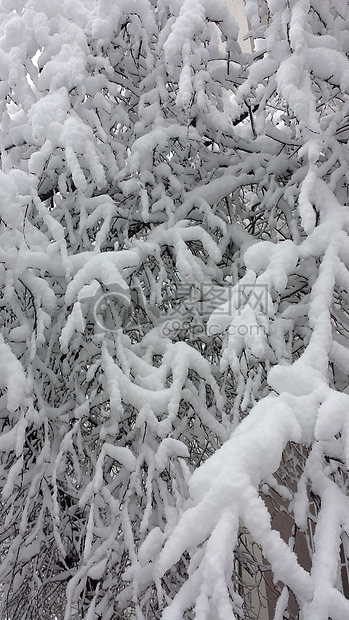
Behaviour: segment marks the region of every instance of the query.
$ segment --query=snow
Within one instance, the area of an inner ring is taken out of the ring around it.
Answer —
[[[291,12],[290,27],[289,32],[290,42],[293,50],[297,53],[301,52],[304,47],[304,31],[306,30],[307,16],[307,12],[302,2],[296,1],[292,7]]]
[[[90,256],[81,256],[85,264],[79,268],[76,274],[68,285],[66,295],[66,302],[68,306],[74,301],[83,287],[97,281],[107,286],[116,285],[127,294],[128,288],[120,272],[131,270],[132,271],[136,268],[140,259],[138,252],[129,250],[120,252],[110,253],[107,255],[90,253]]]
[[[289,276],[295,268],[298,258],[298,248],[292,241],[284,241],[279,244],[264,241],[247,249],[244,255],[244,261],[247,268],[252,270],[257,274],[263,272],[263,276],[256,282],[269,282],[277,292],[281,293],[285,290]]]
[[[309,234],[314,231],[316,223],[316,212],[314,207],[311,203],[310,198],[313,194],[316,181],[316,173],[314,169],[309,169],[307,175],[302,184],[301,191],[299,197],[299,201],[298,206],[301,219],[302,225],[305,231]]]
[[[315,390],[320,389],[324,383],[324,379],[322,373],[316,369],[306,365],[302,359],[293,363],[292,366],[276,366],[271,369],[268,375],[268,382],[272,389],[279,393],[285,392],[299,396],[310,394]]]
[[[183,68],[180,75],[179,84],[179,88],[176,101],[177,105],[186,108],[190,105],[191,100],[192,96],[192,87],[191,70],[189,62]],[[185,42],[189,44],[189,40]],[[183,55],[185,55],[184,50],[183,51]]]
[[[27,420],[22,416],[18,421],[13,428],[8,431],[3,433],[0,439],[0,450],[5,451],[15,451],[16,457],[19,458],[21,454],[23,449],[23,445],[25,437],[25,432],[27,424]]]
[[[205,26],[205,11],[202,3],[198,0],[184,0],[177,19],[171,27],[171,33],[168,37],[164,45],[165,58],[167,62],[168,66],[172,67],[174,59],[182,52],[184,46],[194,39],[195,35],[200,35]]]
[[[70,27],[65,38],[67,42],[62,45],[60,50],[53,60],[46,62],[38,78],[38,85],[41,91],[47,90],[52,92],[60,88],[65,87],[69,90],[73,88],[83,80],[86,75],[86,49],[85,51],[86,41],[75,30]],[[38,62],[42,62],[41,56]]]
[[[17,478],[20,474],[22,470],[23,466],[23,456],[17,459],[10,469],[8,473],[6,483],[3,488],[2,493],[3,502],[4,501],[8,500],[11,495],[13,491],[13,488]]]
[[[349,463],[347,293],[349,289],[347,116],[349,108],[348,9],[344,4],[321,1],[247,0],[245,8],[255,47],[241,54],[237,24],[225,0],[113,0],[65,2],[34,0],[30,3],[2,0],[0,24],[0,132],[2,145],[0,178],[1,290],[0,384],[1,390],[0,477],[4,516],[0,534],[7,543],[0,569],[0,584],[18,600],[27,583],[43,616],[38,582],[28,583],[40,548],[43,579],[58,579],[66,620],[70,619],[79,600],[87,618],[135,615],[140,620],[152,614],[167,620],[182,620],[191,614],[199,620],[226,620],[253,614],[253,584],[246,584],[240,561],[245,528],[251,541],[251,579],[259,580],[258,564],[265,558],[281,591],[274,620],[288,614],[289,596],[297,599],[301,620],[341,620],[348,616],[348,603],[340,587],[340,548],[349,531],[346,473]],[[293,540],[285,542],[271,513],[270,498],[305,533],[311,516],[314,524],[309,572],[300,566]],[[210,297],[196,300],[180,298],[179,288],[213,291]],[[59,563],[70,555],[77,561],[68,583]],[[117,592],[110,588],[110,576],[119,575]],[[103,320],[110,300],[116,315]],[[54,567],[44,549],[59,559]],[[255,584],[260,596],[263,580]]]
[[[7,390],[7,408],[13,414],[20,406],[24,402],[26,390],[26,379],[23,367],[11,350],[8,344],[6,344],[2,335],[0,333],[0,378],[1,386]]]
[[[131,472],[136,469],[136,458],[128,448],[124,447],[115,446],[111,444],[105,443],[103,447],[105,454],[112,458],[116,460],[124,467]]]
[[[242,422],[230,439],[207,462],[194,472],[190,480],[190,491],[195,505],[186,510],[160,555],[158,570],[161,575],[178,560],[184,548],[189,548],[203,541],[214,528],[225,508],[235,506],[256,541],[261,544],[265,555],[273,564],[276,578],[288,583],[299,596],[310,599],[312,592],[312,582],[309,576],[300,566],[289,548],[281,539],[277,532],[271,531],[269,514],[254,488],[259,481],[274,471],[278,466],[280,455],[286,441],[300,441],[300,426],[291,408],[275,397],[270,396],[254,408],[253,412]],[[251,442],[254,447],[253,452],[249,449]]]
[[[348,349],[339,343],[334,340],[331,345],[331,349],[329,354],[331,361],[335,362],[343,372],[347,374],[349,369],[349,354]]]
[[[168,461],[171,456],[180,457],[189,457],[188,448],[180,441],[170,438],[164,438],[161,442],[159,447],[155,455],[155,466],[158,471],[163,471],[167,465]]]
[[[144,566],[159,552],[162,547],[164,538],[163,534],[158,526],[151,530],[142,544],[139,549],[138,555],[140,563]]]
[[[69,343],[71,339],[75,332],[83,333],[85,329],[85,323],[80,303],[76,302],[73,307],[73,309],[68,318],[59,338],[59,341],[63,352],[68,352]]]
[[[346,422],[349,399],[348,394],[337,392],[332,390],[326,399],[320,406],[318,410],[315,428],[315,436],[318,441],[328,440],[334,438],[338,433],[342,432],[347,423]]]
[[[349,90],[349,60],[342,55],[339,51],[332,49],[329,51],[328,47],[316,47],[316,49],[309,49],[307,57],[309,69],[314,74],[324,80],[334,80],[341,88],[344,92]]]
[[[320,132],[316,109],[315,98],[311,90],[311,84],[309,72],[305,69],[303,57],[297,56],[291,56],[280,64],[276,74],[277,84],[281,94],[287,102],[302,126],[303,125],[315,133]]]
[[[44,97],[32,105],[28,114],[29,120],[32,130],[33,137],[36,144],[41,145],[48,139],[54,144],[58,144],[65,120],[66,120],[70,106],[68,93],[66,87],[62,87],[55,92]]]
[[[97,580],[101,579],[106,568],[108,560],[108,558],[105,558],[98,563],[93,565],[89,570],[87,574],[91,579]],[[93,618],[93,615],[90,617]]]

